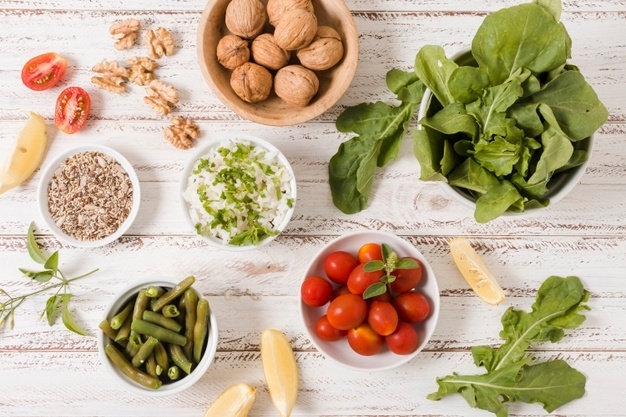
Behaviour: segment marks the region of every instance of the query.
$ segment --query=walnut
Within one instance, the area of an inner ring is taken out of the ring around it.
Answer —
[[[189,149],[193,146],[200,133],[198,126],[191,120],[178,116],[174,116],[170,121],[172,125],[164,130],[164,136],[169,141],[177,148],[182,149]]]
[[[336,30],[330,27],[324,26],[320,26],[317,30],[316,34],[312,42],[307,46],[297,51],[297,57],[302,65],[310,69],[318,71],[329,69],[338,63],[342,58],[344,51],[343,44],[340,36]]]
[[[257,36],[253,41],[251,47],[252,56],[255,62],[271,70],[278,70],[287,64],[290,56],[289,52],[277,45],[273,35],[268,33]]]
[[[91,70],[101,74],[101,76],[95,76],[91,78],[92,83],[104,90],[116,93],[122,93],[126,91],[125,83],[129,76],[129,70],[115,61],[108,61],[104,60],[94,66]]]
[[[281,19],[285,12],[296,9],[303,9],[308,11],[312,13],[314,12],[314,8],[311,0],[268,0],[267,5],[267,15],[268,15],[270,24],[275,27]]]
[[[295,106],[302,107],[306,106],[317,93],[319,86],[319,80],[314,72],[300,65],[289,65],[279,70],[275,76],[274,85],[274,90],[276,94],[287,103]]]
[[[97,86],[101,89],[115,93],[122,93],[126,91],[125,82],[124,78],[118,77],[104,77],[94,76],[90,78],[92,83]]]
[[[302,9],[295,9],[285,13],[275,29],[274,35],[276,43],[285,50],[296,50],[307,46],[313,39],[317,30],[317,17],[312,13]]]
[[[170,85],[158,80],[154,80],[150,82],[149,86],[146,90],[148,96],[144,97],[144,102],[152,107],[159,115],[168,115],[172,110],[171,106],[179,102],[178,92]]]
[[[250,57],[250,50],[248,46],[248,42],[235,35],[225,35],[219,42],[217,46],[217,58],[219,63],[226,68],[232,70],[248,61]]]
[[[225,14],[225,22],[226,26],[230,32],[243,38],[252,39],[261,33],[266,22],[267,16],[263,3],[258,0],[232,0],[228,5]]]
[[[138,36],[138,32],[141,26],[139,21],[135,19],[130,18],[125,20],[116,22],[111,26],[109,30],[111,34],[117,41],[114,45],[116,49],[123,50],[132,48]]]
[[[233,70],[230,81],[231,86],[237,95],[243,100],[249,103],[256,103],[266,100],[269,96],[272,86],[272,74],[265,68],[255,63],[247,62]]]
[[[130,66],[129,76],[128,77],[130,81],[140,86],[147,85],[153,80],[155,79],[154,71],[158,66],[157,62],[147,57],[134,57],[126,61]]]
[[[144,42],[148,50],[148,54],[150,58],[157,59],[164,55],[169,56],[174,53],[174,41],[169,31],[161,27],[158,27],[156,33],[151,29],[147,30]]]

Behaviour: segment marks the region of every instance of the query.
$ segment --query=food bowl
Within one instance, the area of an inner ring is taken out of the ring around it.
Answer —
[[[312,0],[319,25],[332,26],[342,38],[344,49],[344,55],[340,62],[330,69],[316,72],[319,79],[319,91],[305,107],[295,107],[286,103],[272,92],[267,100],[253,104],[243,101],[232,89],[230,83],[231,71],[221,66],[217,59],[217,44],[223,36],[229,34],[225,26],[225,13],[230,0],[209,0],[200,19],[197,36],[197,53],[202,75],[212,91],[223,104],[243,118],[258,123],[275,126],[286,126],[305,122],[319,116],[333,106],[344,94],[351,83],[357,68],[359,50],[358,35],[353,17],[343,0]],[[273,28],[266,22],[265,32],[270,32]],[[292,56],[290,63],[294,63],[295,52]],[[264,5],[268,0],[262,0]]]
[[[92,144],[78,146],[63,152],[55,157],[44,169],[37,189],[37,202],[40,215],[46,225],[56,238],[65,243],[74,246],[88,248],[103,246],[115,241],[127,231],[135,219],[140,205],[140,184],[135,171],[129,161],[120,153],[106,146]],[[65,165],[64,178],[60,175]],[[54,190],[50,189],[52,183],[56,185]]]
[[[182,174],[179,190],[180,204],[185,218],[191,230],[195,230],[197,235],[213,247],[233,251],[251,250],[270,243],[283,231],[289,222],[295,209],[297,191],[294,173],[286,157],[272,144],[255,136],[234,133],[217,137],[209,142],[192,156],[187,163]],[[218,169],[207,168],[199,175],[193,174],[200,159],[210,155],[215,155],[216,150],[225,146],[235,150],[237,143],[252,146],[255,150],[264,152],[263,165],[274,165],[273,172],[282,173],[279,187],[267,189],[267,194],[263,190],[263,178],[267,179],[267,186],[274,187],[273,175],[262,172],[255,162],[255,171],[249,178],[254,178],[254,184],[247,184],[255,190],[251,193],[242,191],[242,182],[234,177],[219,176],[225,180],[219,184],[213,185],[218,172],[224,173],[231,169],[223,163],[223,157],[217,157]],[[271,233],[260,233],[260,237],[256,242],[240,233],[245,231],[241,221],[242,217],[253,220],[246,222],[248,230],[259,229],[256,225],[267,228]],[[229,219],[239,215],[238,230],[228,229]],[[202,196],[212,201],[210,210],[203,204],[198,190],[205,186]],[[274,197],[280,188],[280,199]],[[260,214],[256,222],[252,219]],[[251,203],[243,203],[248,198]],[[236,243],[229,238],[237,239]],[[260,206],[264,210],[256,210]]]
[[[204,345],[204,351],[198,364],[193,367],[191,373],[186,375],[180,370],[182,377],[175,381],[168,381],[167,370],[164,370],[160,378],[165,382],[157,389],[148,388],[134,381],[125,374],[110,360],[105,351],[107,344],[114,343],[120,352],[124,352],[124,348],[111,340],[109,336],[102,331],[98,330],[98,350],[103,365],[110,375],[124,388],[133,392],[149,396],[165,396],[174,394],[192,386],[206,373],[212,362],[216,353],[218,338],[218,329],[214,311],[210,308],[206,341]],[[110,322],[113,317],[122,310],[129,301],[136,297],[140,290],[150,286],[160,287],[166,290],[172,288],[180,282],[170,278],[151,277],[137,280],[114,296],[105,309],[103,318]],[[201,294],[196,294],[201,298]]]
[[[419,260],[423,268],[422,277],[415,289],[428,299],[430,306],[430,313],[426,320],[414,324],[418,334],[418,346],[412,353],[405,355],[400,355],[393,353],[384,347],[382,351],[371,356],[364,356],[353,351],[345,337],[339,340],[330,342],[320,338],[316,332],[316,324],[319,318],[326,313],[328,304],[321,307],[311,307],[300,300],[300,314],[307,334],[314,346],[329,359],[349,369],[366,372],[390,370],[406,363],[417,356],[428,343],[436,327],[440,309],[440,300],[439,289],[435,275],[427,260],[415,247],[405,240],[393,234],[377,231],[352,232],[334,240],[327,244],[317,253],[309,264],[303,276],[303,280],[311,276],[326,277],[324,269],[324,260],[332,253],[338,251],[346,251],[355,255],[362,246],[368,243],[388,244],[399,257],[412,257]]]

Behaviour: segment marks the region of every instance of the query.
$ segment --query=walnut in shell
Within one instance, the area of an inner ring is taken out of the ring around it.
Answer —
[[[247,39],[252,39],[261,33],[265,24],[267,17],[266,11],[263,3],[259,0],[232,0],[228,5],[225,14],[225,23],[228,30],[234,34]]]
[[[320,26],[317,30],[316,34],[312,42],[307,46],[297,51],[297,56],[301,64],[307,68],[318,71],[329,69],[338,63],[342,58],[344,51],[343,43],[340,36],[336,30],[327,26]]]
[[[301,9],[306,10],[312,13],[314,12],[314,8],[311,0],[268,0],[267,5],[267,13],[269,20],[270,24],[275,27],[282,18],[285,12],[296,9]]]
[[[276,43],[285,50],[296,50],[307,46],[313,39],[317,30],[317,19],[315,15],[307,10],[299,9],[294,9],[285,13],[275,29],[274,35]]]
[[[274,90],[277,96],[289,104],[300,107],[305,107],[317,93],[319,86],[319,80],[314,72],[300,65],[290,65],[280,69],[275,76],[274,83]]]
[[[272,86],[272,75],[267,69],[260,65],[251,62],[247,62],[233,70],[230,80],[231,86],[236,94],[243,100],[249,103],[257,103],[266,100],[269,96]]]
[[[288,62],[290,56],[289,52],[277,45],[272,34],[267,33],[260,35],[253,40],[251,47],[252,56],[255,62],[271,70],[277,70],[285,66]]]
[[[250,50],[248,46],[248,42],[235,35],[227,35],[221,38],[217,46],[217,58],[219,63],[226,68],[232,70],[246,62],[249,61],[250,55]]]

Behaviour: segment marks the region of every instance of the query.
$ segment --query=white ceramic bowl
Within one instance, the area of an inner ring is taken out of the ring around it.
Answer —
[[[201,378],[207,371],[215,356],[218,339],[218,329],[215,314],[211,307],[208,333],[208,338],[202,359],[189,375],[185,375],[175,382],[165,383],[158,389],[154,390],[145,387],[137,383],[128,377],[108,359],[104,349],[107,344],[111,343],[111,339],[98,329],[98,349],[101,360],[108,373],[123,387],[133,392],[149,396],[165,396],[177,393],[191,386]],[[140,290],[152,285],[168,288],[175,286],[180,280],[174,280],[170,278],[159,278],[151,277],[137,280],[114,296],[105,309],[103,319],[111,320],[126,304],[131,298],[135,297]]]
[[[295,175],[286,157],[273,145],[265,140],[250,135],[239,133],[233,133],[217,137],[209,142],[195,153],[188,161],[183,171],[179,188],[179,198],[184,216],[192,231],[196,229],[189,212],[189,203],[185,200],[184,195],[188,179],[198,159],[205,155],[211,150],[219,146],[224,141],[229,139],[245,141],[256,146],[267,150],[276,153],[276,160],[285,167],[291,178],[290,183],[291,193],[290,195],[293,199],[293,203],[290,209],[286,212],[285,216],[280,223],[275,228],[279,233],[275,235],[263,238],[257,245],[244,245],[240,246],[229,244],[218,238],[210,236],[198,235],[202,239],[215,248],[233,251],[242,251],[254,249],[267,244],[273,240],[285,229],[291,218],[295,209],[297,192]]]
[[[130,162],[120,153],[108,147],[95,144],[83,145],[66,150],[55,157],[44,169],[38,185],[37,196],[37,202],[40,215],[47,228],[53,233],[56,238],[65,243],[74,246],[88,248],[98,247],[106,245],[115,241],[127,231],[134,221],[138,213],[141,199],[140,186],[137,175]],[[48,185],[58,167],[71,156],[85,152],[100,152],[113,158],[121,165],[128,175],[133,187],[133,197],[132,208],[128,216],[116,231],[110,235],[101,239],[89,241],[77,239],[67,234],[55,223],[50,214],[48,207]]]
[[[352,253],[356,256],[358,249],[366,243],[388,244],[400,257],[410,256],[419,260],[424,268],[422,277],[416,288],[420,292],[426,296],[430,303],[431,313],[425,321],[415,324],[419,339],[419,343],[417,349],[409,355],[400,355],[393,353],[384,347],[382,352],[371,356],[363,356],[353,351],[349,345],[345,337],[340,340],[332,342],[325,341],[318,336],[315,329],[317,320],[326,313],[328,304],[318,308],[310,307],[300,300],[300,314],[308,336],[317,349],[328,358],[349,369],[368,372],[389,370],[397,367],[409,361],[418,355],[424,348],[430,339],[437,325],[440,308],[440,300],[439,289],[435,275],[427,260],[415,247],[405,240],[393,234],[377,231],[366,231],[347,234],[336,239],[324,246],[315,256],[308,266],[302,280],[309,276],[315,275],[325,277],[323,265],[326,257],[333,252],[341,250]]]

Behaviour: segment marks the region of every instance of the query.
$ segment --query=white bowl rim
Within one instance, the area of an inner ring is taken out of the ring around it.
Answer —
[[[256,245],[249,245],[239,246],[227,244],[216,238],[194,234],[215,248],[236,252],[240,252],[257,249],[268,244],[281,234],[292,218],[297,202],[297,187],[295,174],[287,158],[277,147],[266,140],[256,136],[243,133],[234,132],[230,133],[222,133],[203,145],[192,157],[188,159],[183,170],[179,184],[179,202],[185,219],[191,230],[195,228],[190,216],[188,205],[183,195],[187,185],[187,180],[193,167],[198,159],[203,156],[210,150],[220,145],[223,141],[230,140],[239,140],[246,141],[273,152],[277,153],[276,157],[279,163],[283,165],[291,176],[290,184],[293,201],[292,207],[287,211],[283,220],[276,228],[279,232],[277,235],[270,236],[263,239]]]
[[[58,240],[68,245],[85,248],[92,248],[104,246],[115,241],[128,231],[137,216],[140,207],[141,197],[140,183],[135,170],[130,162],[119,152],[107,146],[96,144],[83,144],[63,151],[58,154],[47,164],[42,173],[37,190],[37,204],[40,217],[48,228]],[[115,159],[125,170],[133,186],[133,201],[131,211],[126,219],[114,233],[102,239],[91,241],[82,241],[74,238],[62,232],[60,228],[56,225],[51,216],[48,209],[47,198],[47,188],[50,180],[55,171],[65,160],[74,155],[82,152],[101,152]]]

